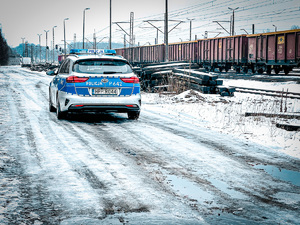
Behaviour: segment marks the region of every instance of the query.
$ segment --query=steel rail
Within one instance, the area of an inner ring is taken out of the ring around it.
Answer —
[[[236,90],[236,92],[246,93],[257,94],[269,96],[278,97],[287,98],[296,99],[300,99],[300,93],[284,91],[278,91],[272,90],[258,89],[252,88],[240,87],[234,86],[234,87]]]

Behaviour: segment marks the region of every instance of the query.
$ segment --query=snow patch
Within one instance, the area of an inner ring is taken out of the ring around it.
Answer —
[[[245,117],[246,112],[282,114],[284,109],[286,113],[299,115],[300,111],[300,100],[297,99],[283,98],[235,92],[235,96],[231,97],[223,97],[218,95],[208,94],[203,94],[194,90],[189,90],[177,95],[163,95],[156,93],[143,93],[142,98],[144,110],[154,106],[158,114],[165,113],[170,114],[179,119],[183,118],[196,121],[204,127],[224,133],[233,135],[238,138],[242,138],[271,148],[275,151],[284,153],[294,157],[300,158],[300,149],[299,145],[300,135],[300,131],[288,131],[276,127],[276,123],[300,124],[298,119],[287,119],[275,117],[269,118],[261,116],[249,117]],[[275,83],[254,81],[238,80],[225,80],[225,84],[231,86],[239,85],[238,86],[259,88],[259,87],[270,90],[287,90],[299,93],[300,85],[295,82],[289,82]]]

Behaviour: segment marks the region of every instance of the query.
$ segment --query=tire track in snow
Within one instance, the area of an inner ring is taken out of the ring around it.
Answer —
[[[48,194],[46,186],[41,183],[37,184],[36,180],[32,178],[35,177],[26,171],[30,165],[30,171],[41,168],[41,158],[37,150],[34,139],[34,133],[24,107],[21,103],[21,99],[20,95],[12,90],[11,86],[14,85],[8,75],[6,75],[6,81],[7,85],[6,92],[6,100],[9,104],[9,108],[8,112],[12,121],[11,128],[5,136],[5,142],[2,142],[9,152],[15,159],[15,166],[12,170],[18,181],[18,185],[13,188],[18,194],[12,202],[11,204],[16,206],[14,213],[7,213],[4,217],[13,223],[32,223],[40,221],[47,221],[56,223],[59,221],[52,220],[51,216],[57,213],[57,210],[51,207],[51,202],[42,201],[43,199],[47,199]],[[48,212],[43,211],[48,208]]]
[[[166,173],[189,179],[198,184],[205,190],[209,189],[212,192],[222,198],[229,200],[230,199],[208,181],[194,174],[192,169],[185,169],[186,161],[177,159],[174,155],[172,161],[172,165],[170,165],[168,156],[169,157],[173,155],[169,152],[165,157],[160,154],[155,154],[155,152],[159,153],[161,150],[161,146],[156,146],[156,143],[152,143],[149,139],[143,137],[135,132],[135,126],[133,129],[129,129],[127,125],[129,124],[142,125],[139,123],[136,124],[131,122],[129,123],[124,122],[119,124],[116,126],[110,123],[105,124],[106,132],[105,134],[95,135],[100,128],[96,126],[89,127],[88,129],[84,126],[80,124],[80,129],[87,133],[94,135],[95,138],[100,137],[107,141],[110,139],[114,140],[108,144],[114,149],[122,154],[126,158],[130,157],[135,163],[141,169],[151,176],[154,181],[157,182],[161,190],[178,198],[179,197],[182,202],[193,210],[195,210],[195,199],[187,195],[182,196],[168,185],[165,175]],[[202,203],[202,209],[208,207],[207,203]],[[143,130],[147,129],[147,124],[143,124]],[[171,139],[165,139],[165,141],[170,142],[173,140]],[[124,139],[129,140],[131,141],[124,141]],[[123,140],[119,138],[123,136]],[[163,175],[161,171],[165,171]],[[82,134],[84,132],[77,132]]]
[[[244,176],[251,171],[252,177],[249,177],[249,179],[242,178],[243,185],[245,185],[244,189],[241,185],[233,186],[234,190],[243,194],[260,203],[262,209],[269,207],[264,204],[275,206],[275,211],[277,210],[276,207],[285,208],[291,210],[295,210],[295,207],[291,207],[290,205],[279,202],[271,196],[276,192],[276,186],[271,187],[272,180],[266,179],[267,178],[264,172],[252,168],[248,164],[242,163],[240,166],[242,171]],[[155,141],[151,144],[146,132],[142,134],[136,130],[136,125],[142,125],[138,123],[130,129],[126,129],[127,125],[128,124],[124,123],[119,125],[126,131],[119,129],[115,130],[111,130],[109,136],[114,136],[115,141],[119,137],[124,137],[124,139],[131,140],[131,142],[139,145],[140,142],[145,143],[155,151],[160,151],[163,149],[155,145]],[[159,157],[155,154],[151,156],[148,155],[145,157],[144,153],[140,151],[141,146],[137,147],[131,146],[129,142],[123,142],[123,145],[129,146],[134,154],[130,157],[134,158],[138,158],[137,160],[138,162],[141,158],[146,159],[148,165],[155,163],[162,162],[167,162],[167,158],[170,151],[168,153],[165,159],[158,159]],[[177,173],[169,168],[165,170],[172,174],[176,174],[184,177],[188,177],[195,182],[199,184],[199,174],[198,176],[189,171],[187,172],[182,169],[187,161],[192,161],[185,158],[179,165],[173,168],[177,168]],[[243,201],[240,200],[238,205],[236,203],[231,197],[226,196],[226,190],[225,195],[219,194],[223,199],[224,203],[225,201],[228,206],[228,203],[232,202],[231,208],[237,208],[239,204],[242,208],[244,203],[249,205],[249,200]],[[285,183],[276,181],[278,184],[277,186],[285,185],[287,190],[293,191],[291,186]],[[253,185],[248,184],[248,180],[258,181],[253,190]],[[155,132],[159,134],[155,128],[157,124],[154,124],[151,132]],[[210,190],[215,190],[221,187],[214,187],[212,183]],[[164,141],[168,143],[172,141],[175,138],[173,137]],[[230,166],[228,165],[229,168],[233,168],[237,173],[237,168],[232,165]],[[143,127],[143,131],[147,130],[147,122]],[[232,158],[238,161],[233,164],[240,164],[239,160],[236,158]],[[233,181],[227,181],[231,186]],[[96,133],[95,129],[90,133]],[[231,158],[228,162],[234,162]],[[201,178],[202,183],[200,182],[201,185],[203,185],[203,179]],[[204,183],[210,183],[209,179]],[[190,143],[194,138],[188,140]],[[162,166],[159,168],[166,168],[166,166]],[[153,158],[157,159],[155,160],[157,161],[153,162]],[[177,158],[176,160],[180,162],[181,160]],[[257,215],[259,210],[255,210]],[[146,136],[146,138],[143,138],[143,135]],[[143,155],[143,158],[138,156]],[[165,128],[163,125],[163,131]],[[177,135],[177,131],[176,133],[173,135]],[[117,133],[119,135],[113,135]],[[115,145],[119,145],[118,142]],[[219,190],[214,194],[217,194]],[[228,191],[232,193],[234,191]],[[220,153],[218,154],[225,155]],[[228,175],[230,176],[230,172]],[[262,177],[261,179],[258,177]],[[218,151],[214,152],[217,153]]]
[[[93,141],[99,139],[101,136],[101,142],[106,146],[105,150],[106,152],[102,151],[96,154],[101,154],[103,159],[111,158],[113,154],[114,159],[108,161],[110,163],[113,161],[124,165],[125,172],[121,170],[117,171],[115,170],[110,172],[116,180],[116,182],[120,184],[120,186],[132,186],[128,191],[127,187],[125,190],[118,190],[118,192],[125,192],[129,200],[127,200],[126,206],[133,209],[123,209],[123,210],[131,212],[148,210],[146,206],[150,204],[139,198],[139,196],[143,196],[143,198],[148,199],[147,194],[153,192],[153,186],[163,192],[168,195],[165,191],[158,188],[156,183],[153,185],[153,181],[148,181],[147,174],[145,175],[144,171],[141,171],[139,166],[136,166],[135,161],[121,152],[121,155],[118,149],[121,145],[116,145],[112,143],[118,143],[114,138],[112,139],[110,135],[110,125],[114,126],[113,123],[107,123],[104,130],[98,127],[95,131],[98,135],[92,135],[96,138],[91,139],[93,140],[86,141],[86,146],[89,146],[89,143],[94,143],[94,145],[87,148],[93,155],[97,151],[97,147],[92,147],[98,145],[97,142]],[[77,137],[85,139],[85,137],[90,140],[91,132],[90,128],[94,130],[90,125],[90,124],[73,124],[71,133]],[[151,201],[150,209],[159,208],[163,210],[160,205],[165,203],[160,202],[156,203]],[[139,201],[135,204],[142,205],[136,209],[131,206],[135,201]],[[150,190],[146,191],[142,189],[149,189],[148,185],[150,185]],[[104,169],[110,171],[112,170],[109,167]],[[135,193],[130,190],[134,186],[138,186],[133,188]],[[120,206],[119,205],[114,202],[116,208]],[[140,181],[142,175],[143,182]],[[132,171],[139,171],[138,173]],[[67,129],[70,129],[69,125]],[[143,194],[140,194],[141,190]],[[121,158],[122,160],[118,162]]]
[[[61,152],[69,165],[71,166],[72,170],[85,180],[87,180],[92,188],[97,189],[104,188],[103,183],[99,181],[97,176],[90,170],[89,170],[87,165],[77,158],[68,155],[72,149],[68,146],[72,146],[73,143],[67,143],[67,145],[62,145],[63,141],[56,144],[63,146]],[[44,108],[42,108],[39,116],[37,112],[34,117],[30,117],[31,121],[36,124],[36,118],[39,118],[41,127],[43,127],[44,131],[43,133],[49,134],[54,134],[55,132],[53,129],[51,130],[44,129],[50,125],[42,119],[47,118],[45,115]],[[42,136],[36,137],[32,134],[32,128],[26,127],[27,135],[26,135],[29,139],[31,144],[31,148],[32,152],[38,152],[36,146],[35,142],[39,139],[46,139],[46,135],[42,134]],[[112,212],[111,206],[112,206],[111,200],[105,200],[106,209],[103,211],[101,206],[101,212],[95,213],[88,213],[92,216],[101,217],[105,217],[107,213],[111,214]],[[146,210],[146,206],[142,206],[132,209],[129,208],[131,207],[123,208],[127,205],[119,201],[120,206],[115,206],[119,208],[118,210],[123,207],[121,211],[125,211],[127,212],[131,211],[136,212],[142,212]],[[30,122],[26,116],[22,116],[21,120],[27,120],[27,125]],[[46,149],[40,144],[38,144],[40,151]],[[35,99],[31,98],[31,99],[37,103],[42,99]],[[61,139],[60,135],[55,136],[56,141]],[[64,205],[56,199],[57,202],[53,204]],[[61,126],[60,122],[55,124],[58,126]],[[22,108],[21,102],[18,107],[18,108]],[[98,197],[101,199],[102,192]],[[23,112],[19,114],[25,114],[24,110]],[[115,170],[112,174],[117,173]],[[45,180],[44,181],[46,183],[50,183]],[[48,143],[50,146],[51,144],[49,141]],[[104,161],[103,158],[99,160]],[[122,203],[125,206],[121,206]],[[42,177],[38,179],[43,179]],[[88,214],[86,212],[83,214]],[[44,156],[47,158],[47,155]],[[38,94],[35,96],[39,96]]]
[[[15,95],[17,96],[15,100],[16,104],[16,109],[18,113],[20,121],[24,122],[20,128],[20,130],[24,129],[24,135],[27,139],[28,145],[28,149],[33,157],[37,159],[37,162],[40,168],[32,175],[23,174],[22,177],[28,177],[28,179],[23,181],[23,186],[28,188],[22,188],[22,192],[27,192],[26,196],[29,196],[24,199],[25,204],[29,206],[29,208],[22,211],[25,216],[28,211],[31,211],[27,209],[31,208],[31,210],[35,212],[39,212],[38,208],[42,208],[44,210],[48,209],[50,204],[51,205],[56,208],[55,211],[64,211],[68,212],[68,210],[63,209],[63,202],[61,202],[59,198],[53,197],[53,193],[48,193],[47,188],[48,190],[49,180],[47,180],[48,175],[53,178],[52,174],[43,174],[43,171],[47,171],[47,166],[44,165],[46,161],[49,156],[44,153],[47,149],[42,145],[46,143],[41,143],[49,133],[45,132],[45,128],[49,126],[47,122],[43,124],[44,133],[40,129],[39,133],[40,126],[37,127],[37,119],[47,118],[44,109],[45,107],[38,111],[36,111],[32,114],[29,114],[30,110],[30,106],[27,108],[23,106],[20,95]],[[88,166],[83,165],[79,165],[78,168],[73,168],[74,171],[79,175],[86,178],[88,180],[92,181],[91,184],[94,188],[101,187],[93,175],[88,169],[83,169]],[[23,161],[22,165],[28,166],[32,166],[32,159],[28,158],[28,156],[24,156],[22,160]],[[92,214],[93,215],[102,216],[101,214],[93,212],[91,213],[84,212],[84,210],[81,210],[84,215]],[[41,199],[46,199],[44,204],[40,205],[35,203]],[[49,213],[45,215],[39,214],[42,219],[51,216]],[[37,103],[44,102],[37,98],[36,99],[30,98]],[[59,220],[60,215],[56,213],[56,220]],[[35,192],[35,188],[38,188],[39,191]],[[48,199],[54,198],[55,202]],[[47,146],[52,145],[48,141]],[[32,126],[38,129],[33,130]],[[39,205],[37,208],[33,207],[36,205]],[[22,93],[22,89],[20,88],[20,93]],[[18,86],[18,84],[16,83],[13,85]],[[45,156],[43,160],[41,156]],[[31,180],[33,176],[35,179]],[[34,96],[40,96],[38,94]],[[55,186],[55,184],[51,187]]]

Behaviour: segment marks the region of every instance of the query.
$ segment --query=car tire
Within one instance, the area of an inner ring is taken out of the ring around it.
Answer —
[[[54,106],[53,108],[50,92],[49,94],[49,111],[52,112],[56,112],[56,110]]]
[[[140,112],[128,112],[128,119],[133,120],[137,120],[139,118]]]
[[[67,114],[67,112],[62,112],[60,108],[60,104],[58,100],[57,102],[56,113],[58,119],[60,120],[61,119],[65,119]]]

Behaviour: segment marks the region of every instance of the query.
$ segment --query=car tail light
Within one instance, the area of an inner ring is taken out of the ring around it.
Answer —
[[[126,83],[139,83],[139,78],[137,77],[131,77],[129,78],[121,78],[122,81]]]
[[[73,76],[69,76],[66,80],[67,83],[81,83],[86,81],[90,78],[86,77],[81,77]]]

